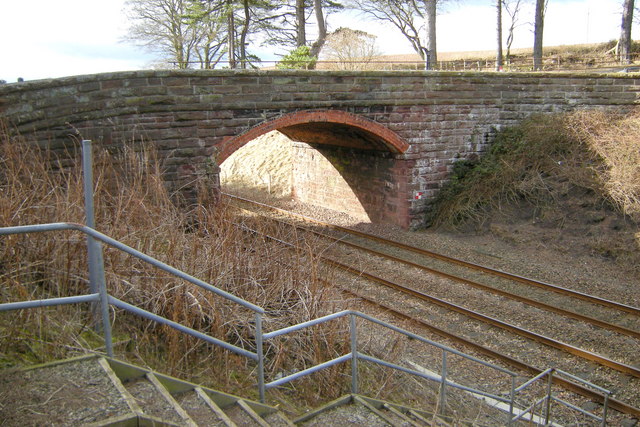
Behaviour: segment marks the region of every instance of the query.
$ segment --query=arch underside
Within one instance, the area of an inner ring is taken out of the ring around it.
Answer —
[[[346,213],[365,222],[382,222],[403,224],[406,201],[403,160],[394,155],[404,153],[410,146],[400,136],[381,124],[357,115],[337,110],[313,110],[291,113],[263,123],[225,142],[217,159],[220,164],[242,146],[267,133],[276,130],[292,140],[304,144],[295,144],[291,188],[291,196],[299,201]],[[252,170],[251,174],[260,173]]]
[[[382,138],[376,134],[363,129],[339,123],[321,122],[300,124],[277,129],[292,140],[314,144],[318,144],[335,145],[345,147],[365,150],[390,151],[388,146]]]
[[[346,112],[338,110],[313,110],[295,112],[261,124],[240,135],[231,138],[224,143],[217,160],[220,164],[230,155],[245,144],[254,139],[273,130],[278,130],[294,141],[316,144],[322,144],[371,151],[380,151],[398,154],[404,153],[410,146],[398,135],[386,127],[374,121]]]

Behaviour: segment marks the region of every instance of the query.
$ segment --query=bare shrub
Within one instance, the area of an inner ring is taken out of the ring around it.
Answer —
[[[215,196],[204,185],[200,192],[200,201],[190,212],[177,207],[162,181],[162,165],[150,144],[129,144],[112,153],[96,145],[94,179],[97,230],[190,274],[266,309],[264,330],[273,330],[322,315],[340,308],[339,297],[319,279],[323,272],[316,255],[316,241],[306,241],[300,250],[294,251],[250,232],[249,228],[282,237],[290,230],[280,229],[253,217],[239,215],[223,203],[214,205]],[[104,247],[107,288],[115,297],[228,342],[251,350],[255,349],[255,325],[252,313],[114,249]],[[23,138],[10,136],[6,129],[0,136],[0,223],[4,226],[54,222],[84,222],[82,183],[79,161],[69,168],[61,168],[52,153],[40,149]],[[112,310],[117,356],[212,386],[222,386],[230,392],[255,393],[254,362],[129,314]],[[71,232],[7,236],[0,239],[0,295],[3,302],[86,293],[88,286],[85,238]],[[0,315],[0,357],[5,365],[20,365],[63,357],[82,351],[100,348],[103,344],[91,329],[86,307],[61,307]],[[268,358],[267,375],[300,370],[322,359],[329,359],[342,350],[338,337],[343,326],[337,325],[318,333],[308,333],[286,340],[286,354],[282,342],[267,342],[265,350]],[[323,387],[333,382],[341,372],[328,372],[324,374]]]
[[[493,212],[500,211],[507,205],[524,201],[539,210],[553,209],[558,194],[568,191],[570,186],[583,188],[587,191],[599,191],[600,184],[594,171],[597,166],[597,156],[588,150],[587,146],[576,141],[567,130],[566,118],[562,116],[539,116],[530,117],[519,125],[501,130],[489,150],[478,159],[461,161],[455,164],[449,183],[442,189],[432,206],[427,219],[430,224],[438,226],[458,227],[464,224],[475,223],[482,224]]]
[[[570,118],[570,124],[575,134],[586,141],[590,148],[601,158],[604,165],[598,171],[608,196],[618,205],[625,214],[631,216],[636,222],[640,222],[640,112],[636,111],[626,115],[615,115],[592,111],[575,113]]]
[[[372,62],[375,57],[380,55],[376,45],[376,36],[367,33],[363,31],[346,28],[341,27],[329,35],[321,53],[321,60],[326,61],[325,68],[332,70],[371,70],[377,67]]]

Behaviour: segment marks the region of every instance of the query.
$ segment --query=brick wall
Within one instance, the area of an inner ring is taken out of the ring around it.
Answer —
[[[496,128],[514,123],[531,114],[589,108],[626,110],[639,103],[640,79],[633,75],[592,75],[560,73],[525,74],[432,72],[333,72],[287,71],[174,70],[113,73],[0,85],[0,115],[27,138],[59,149],[80,137],[115,145],[127,141],[145,139],[155,143],[166,160],[168,185],[177,186],[210,169],[211,160],[217,161],[242,145],[244,136],[267,129],[272,124],[303,111],[324,112],[338,111],[373,122],[388,131],[388,137],[407,144],[408,149],[402,153],[390,151],[389,170],[393,171],[397,186],[397,223],[405,224],[407,214],[414,223],[419,220],[424,204],[441,186],[455,161],[483,151],[491,141]],[[416,190],[427,196],[421,200],[414,200]],[[376,191],[385,191],[381,177]]]
[[[389,153],[374,151],[365,151],[325,145],[311,145],[303,143],[293,143],[293,195],[295,199],[347,213],[363,221],[371,221],[377,223],[394,223],[407,227],[410,223],[410,216],[405,198],[407,177],[400,172],[398,167],[408,161],[394,159]]]

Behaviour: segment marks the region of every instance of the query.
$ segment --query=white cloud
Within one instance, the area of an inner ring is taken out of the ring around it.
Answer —
[[[31,0],[27,2],[4,1],[0,12],[0,78],[13,83],[19,76],[29,80],[99,72],[143,69],[153,58],[138,48],[120,41],[126,32],[127,22],[123,10],[124,0]],[[549,2],[544,34],[544,45],[554,45],[602,42],[618,38],[620,25],[620,0],[554,0]],[[491,50],[495,48],[495,15],[494,0],[460,0],[448,3],[438,16],[438,51]],[[328,20],[332,30],[342,26],[358,29],[377,35],[378,47],[386,54],[413,53],[410,43],[390,24],[372,23],[353,13],[330,16]],[[530,5],[527,10],[523,10],[513,47],[531,47],[533,43],[532,26],[525,23],[533,21],[533,11]],[[283,53],[281,49],[261,48],[260,55],[265,59],[277,59],[276,53]],[[632,35],[637,38],[637,28]]]
[[[621,16],[620,0],[555,0],[549,2],[544,31],[544,44],[548,46],[604,42],[619,38]],[[496,44],[496,12],[493,0],[462,0],[455,2],[445,3],[437,18],[437,42],[439,51],[462,51],[493,50]],[[330,20],[334,28],[345,26],[365,31],[378,36],[378,44],[384,53],[413,53],[411,46],[395,27],[362,21],[358,16]],[[533,47],[533,2],[528,2],[520,13],[512,47]],[[506,26],[510,24],[510,18],[503,12],[503,40],[506,40]],[[632,36],[638,37],[637,27]]]
[[[0,78],[13,83],[19,76],[28,80],[109,71],[141,69],[149,61],[149,57],[135,47],[119,42],[126,31],[126,20],[122,12],[123,0],[32,0],[28,2],[7,2],[3,4],[0,25]]]

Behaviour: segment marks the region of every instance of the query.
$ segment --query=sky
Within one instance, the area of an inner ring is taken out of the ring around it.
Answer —
[[[128,22],[123,10],[125,0],[31,0],[27,2],[0,0],[0,79],[12,83],[20,77],[29,80],[116,71],[136,70],[150,68],[154,57],[143,49],[122,41],[127,32]],[[621,17],[620,12],[622,0],[549,0],[544,32],[544,46],[603,42],[619,38]],[[439,13],[437,20],[437,43],[439,52],[487,50],[495,49],[495,0],[451,0]],[[367,21],[362,16],[341,14],[328,16],[329,30],[345,27],[366,31],[377,36],[377,46],[383,54],[413,53],[411,46],[396,29]],[[532,24],[534,11],[532,7],[521,12],[520,24],[515,35],[513,47],[531,47],[533,43]],[[257,53],[264,60],[277,60],[276,51],[262,49]],[[635,28],[631,38],[640,38],[640,30]],[[504,16],[504,26],[508,25],[508,18]]]

